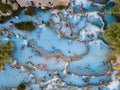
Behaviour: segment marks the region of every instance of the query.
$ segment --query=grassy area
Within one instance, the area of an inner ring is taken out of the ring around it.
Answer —
[[[35,13],[33,7],[28,7],[27,9],[26,7],[25,14],[31,16],[35,15]]]
[[[30,31],[35,29],[35,27],[32,22],[23,22],[19,23],[15,23],[14,26],[18,29],[22,30],[26,30]]]
[[[0,64],[7,63],[9,61],[10,55],[13,49],[13,44],[12,43],[8,43],[6,44],[1,41],[0,42]]]

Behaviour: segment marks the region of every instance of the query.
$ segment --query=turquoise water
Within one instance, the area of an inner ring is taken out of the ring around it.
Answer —
[[[83,2],[83,6],[79,5],[72,6],[67,10],[60,11],[60,13],[62,13],[64,17],[61,19],[56,11],[57,16],[58,15],[55,20],[52,15],[55,11],[56,10],[51,10],[47,12],[42,11],[35,8],[36,15],[32,16],[26,16],[23,11],[18,15],[18,19],[15,18],[15,17],[2,24],[0,24],[0,28],[7,28],[9,33],[8,35],[2,35],[0,36],[0,40],[5,41],[6,43],[9,38],[14,45],[14,49],[12,53],[12,58],[21,66],[20,69],[10,67],[12,62],[9,63],[4,65],[5,70],[4,71],[0,71],[0,87],[3,88],[7,88],[16,87],[21,83],[29,83],[32,85],[27,87],[27,90],[33,89],[34,90],[42,90],[46,84],[49,80],[53,79],[54,76],[58,76],[61,81],[68,85],[82,87],[92,85],[100,85],[102,80],[103,83],[107,83],[111,80],[107,75],[107,73],[109,69],[109,64],[106,57],[109,51],[109,47],[101,40],[98,37],[103,30],[104,24],[103,19],[102,21],[102,16],[99,16],[98,13],[101,10],[106,7],[104,5],[96,4],[92,5],[91,6],[89,1],[87,1],[89,5],[84,5],[84,3]],[[26,30],[22,31],[15,28],[9,28],[10,25],[13,25],[9,22],[12,21],[15,23],[18,23],[23,21],[27,22],[28,21],[32,21],[35,25],[35,30],[27,32]],[[106,24],[108,25],[116,21],[115,17],[107,13],[105,13],[104,15],[103,13],[103,18]],[[50,27],[48,27],[44,24],[41,23],[42,19],[46,23],[50,21],[52,22],[54,27],[55,27],[55,30]],[[32,41],[41,52],[39,53],[35,51],[35,48],[30,45],[28,45],[28,41]],[[83,9],[87,14],[85,15],[79,12],[80,7],[83,7]],[[33,69],[32,70],[28,72],[27,69],[23,68],[22,66],[30,67]],[[103,89],[100,90],[108,90],[110,89],[107,86],[103,87],[99,87]],[[82,55],[83,57],[75,59],[74,60],[75,55],[77,57]],[[70,14],[69,9],[73,12],[77,12],[74,14]],[[71,61],[67,62],[63,59],[71,59]],[[62,58],[56,56],[58,55],[58,54],[62,56]],[[89,35],[94,35],[90,39]],[[89,90],[97,90],[93,88],[92,88]],[[68,28],[65,24],[69,24]],[[60,33],[64,33],[63,37]],[[66,63],[68,63],[67,69],[66,67]],[[103,0],[102,0],[98,2],[103,2]],[[38,84],[35,87],[34,84]],[[70,35],[73,34],[73,36]]]

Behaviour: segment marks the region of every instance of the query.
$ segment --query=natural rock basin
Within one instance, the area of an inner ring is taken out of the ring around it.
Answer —
[[[76,0],[76,5],[73,5],[71,0],[71,6],[66,10],[50,10],[46,12],[39,10],[36,7],[35,10],[36,14],[33,16],[29,16],[25,15],[23,11],[18,15],[18,19],[15,17],[0,25],[1,32],[5,27],[8,33],[4,33],[0,36],[0,40],[7,42],[9,39],[14,45],[14,49],[12,53],[12,59],[9,63],[4,65],[4,72],[0,71],[0,88],[16,88],[20,83],[24,83],[28,86],[26,90],[53,90],[53,86],[59,90],[71,90],[67,88],[72,86],[76,90],[80,90],[79,88],[91,86],[97,86],[103,89],[100,90],[111,90],[104,84],[108,84],[111,80],[111,75],[112,71],[110,69],[110,65],[107,60],[106,56],[110,50],[108,46],[101,40],[97,37],[102,36],[102,34],[104,26],[116,21],[116,17],[106,13],[102,15],[101,10],[106,6],[100,3],[104,3],[104,0],[93,0],[98,3],[91,5],[91,1],[87,0]],[[36,29],[32,31],[20,30],[16,29],[15,27],[11,28],[8,26],[13,25],[9,22],[12,21],[15,23],[31,21],[35,24]],[[53,24],[53,28],[46,25],[47,22],[51,22]],[[80,8],[81,6],[86,13],[80,13]],[[62,12],[63,18],[58,15]],[[93,87],[87,90],[95,90]],[[112,19],[108,21],[108,17]],[[100,12],[102,16],[98,14]],[[40,22],[44,20],[44,23]],[[82,2],[82,6],[80,2]]]

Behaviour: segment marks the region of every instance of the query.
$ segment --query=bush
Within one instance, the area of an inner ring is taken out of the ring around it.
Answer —
[[[103,32],[103,34],[106,38],[110,44],[108,44],[116,50],[114,51],[109,53],[108,58],[108,60],[113,61],[117,59],[117,57],[115,57],[120,55],[120,22],[115,22],[109,25],[107,30]],[[115,4],[115,6],[111,8],[109,12],[114,15],[118,17],[119,20],[120,18],[120,7],[119,9],[120,5],[120,0],[114,0]]]
[[[3,13],[7,13],[8,11],[12,11],[12,6],[10,4],[6,4],[0,3],[0,9]]]
[[[31,23],[33,22],[22,22],[20,23],[15,23],[14,25],[17,29],[24,30],[29,30],[30,31],[35,29],[35,26]]]
[[[11,18],[11,16],[1,16],[0,19],[0,23],[4,23],[5,22]]]
[[[10,19],[10,18],[18,15],[22,9],[21,7],[20,9],[12,11],[12,15],[8,16],[1,16],[0,19],[0,23],[3,23]]]
[[[25,84],[21,83],[17,88],[17,90],[26,90],[26,88]]]
[[[103,33],[106,38],[110,43],[110,46],[114,47],[119,54],[120,52],[120,23],[116,22],[114,24],[113,22],[110,26],[109,24],[108,30],[107,30]]]
[[[13,17],[18,15],[24,8],[20,8],[20,6],[17,10],[13,10],[12,13],[11,17],[12,15]]]
[[[7,63],[9,60],[10,55],[13,49],[13,44],[12,43],[8,43],[6,44],[1,41],[0,42],[0,64]]]
[[[116,23],[111,23],[113,24],[109,25],[108,30],[104,31],[103,34],[106,38],[110,44],[108,44],[116,50],[114,51],[109,53],[108,57],[107,55],[109,61],[114,61],[118,58],[115,57],[120,55],[120,23],[118,22],[114,22]]]
[[[120,0],[114,0],[115,4],[115,6],[111,8],[109,12],[112,14],[116,15],[116,16],[120,17]]]
[[[69,6],[57,5],[59,6],[55,6],[54,9],[62,10],[63,9],[67,9],[68,7]]]
[[[47,22],[46,25],[48,28],[50,26],[50,22]]]
[[[35,13],[33,7],[28,7],[26,11],[25,9],[25,14],[31,16],[35,15]]]

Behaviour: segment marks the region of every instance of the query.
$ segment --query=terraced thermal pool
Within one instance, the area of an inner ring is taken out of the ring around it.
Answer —
[[[34,7],[36,14],[33,16],[29,16],[25,15],[23,11],[17,16],[0,25],[0,28],[2,33],[0,36],[0,40],[6,43],[10,41],[14,44],[14,49],[12,53],[12,59],[8,64],[4,64],[4,71],[0,71],[0,88],[5,88],[7,89],[12,88],[16,88],[20,83],[26,84],[26,90],[112,90],[109,84],[112,80],[113,72],[111,69],[110,64],[107,60],[107,55],[110,50],[106,43],[107,43],[102,35],[103,29],[108,25],[113,22],[117,21],[116,17],[106,12],[102,12],[100,11],[109,7],[105,4],[97,3],[91,4],[91,1],[87,0],[76,0],[76,4],[74,6],[71,0],[71,4],[67,10],[50,10],[45,12]],[[15,23],[31,21],[35,26],[35,30],[30,31],[24,30],[20,30],[14,27],[11,21]],[[81,13],[80,10],[81,6],[86,13]],[[81,89],[84,87],[89,87],[89,89]],[[113,1],[109,0],[107,4]],[[100,2],[104,2],[104,0],[100,0]],[[117,88],[119,85],[116,84]],[[49,23],[49,26],[46,24]],[[115,89],[116,90],[120,89]]]

